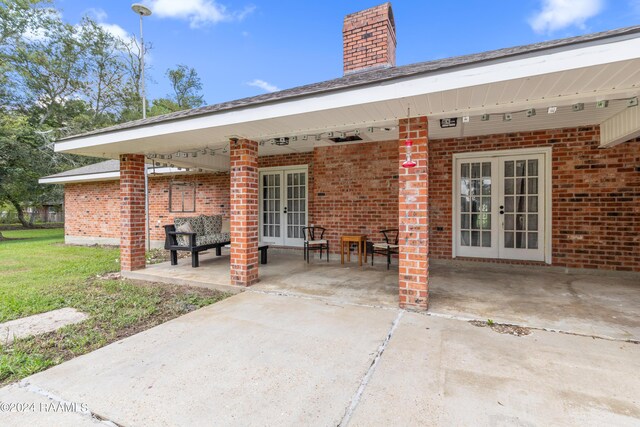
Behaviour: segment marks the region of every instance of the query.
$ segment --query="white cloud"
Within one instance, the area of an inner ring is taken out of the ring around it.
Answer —
[[[131,39],[132,35],[119,25],[111,23],[107,23],[108,14],[102,9],[98,8],[90,8],[85,13],[95,21],[101,28],[114,37],[124,42],[127,42]]]
[[[189,21],[191,28],[197,28],[202,27],[208,24],[215,24],[221,22],[236,21],[240,21],[255,10],[255,6],[248,6],[239,11],[229,11],[226,6],[218,3],[214,0],[150,0],[149,3],[150,8],[155,15],[161,18],[172,18],[181,19]]]
[[[604,6],[604,0],[543,0],[542,10],[535,14],[529,21],[529,23],[533,30],[538,33],[549,33],[574,25],[583,29],[586,20],[599,14],[602,10]]]
[[[259,79],[254,79],[253,81],[246,83],[247,85],[257,87],[267,92],[275,92],[281,90],[276,86],[271,84],[263,80]]]
[[[133,36],[117,24],[98,23],[99,26],[114,37],[126,42]]]

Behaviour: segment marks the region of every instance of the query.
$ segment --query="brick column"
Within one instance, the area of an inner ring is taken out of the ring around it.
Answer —
[[[131,271],[145,268],[145,204],[144,155],[134,154],[125,154],[120,156],[120,222],[121,238],[120,245],[121,271]]]
[[[429,242],[428,228],[429,222],[428,194],[429,190],[428,179],[428,122],[427,117],[410,118],[410,127],[408,119],[402,119],[399,123],[399,262],[399,307],[420,310],[426,310],[428,305]],[[406,158],[405,141],[408,137],[413,141],[412,158],[417,164],[414,168],[403,168],[402,164]]]
[[[258,280],[258,161],[258,143],[253,140],[230,140],[231,176],[230,182],[231,188],[231,258],[230,262],[231,274],[231,281],[232,285],[249,286],[255,284]]]

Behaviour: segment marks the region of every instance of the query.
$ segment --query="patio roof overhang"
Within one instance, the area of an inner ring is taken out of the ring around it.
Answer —
[[[617,36],[491,60],[371,83],[227,109],[206,114],[190,116],[66,139],[56,144],[56,151],[116,159],[122,153],[140,153],[159,156],[178,152],[196,152],[205,148],[216,150],[216,155],[181,158],[172,157],[171,165],[214,170],[229,170],[229,160],[225,148],[232,137],[246,138],[263,142],[258,154],[265,155],[312,151],[314,147],[332,145],[328,135],[330,131],[350,132],[358,130],[364,142],[394,139],[398,137],[396,126],[399,119],[406,117],[409,106],[412,116],[428,116],[430,120],[430,138],[436,139],[598,124],[612,131],[603,135],[603,146],[611,146],[640,134],[639,106],[629,107],[629,100],[640,95],[640,33],[636,31]],[[439,118],[470,117],[453,128],[441,128]],[[284,146],[272,145],[269,139],[295,136],[299,139]],[[537,114],[528,117],[526,110],[537,109]],[[513,113],[510,121],[503,120],[504,113]],[[607,106],[598,108],[598,101],[608,101]],[[548,107],[558,107],[554,114],[548,114]],[[583,108],[574,108],[574,104],[584,104]]]

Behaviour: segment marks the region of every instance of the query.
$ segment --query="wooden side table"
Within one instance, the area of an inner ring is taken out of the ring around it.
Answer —
[[[344,250],[346,245],[347,253],[347,261],[350,262],[350,243],[358,243],[358,250],[359,266],[363,266],[363,252],[364,254],[364,259],[367,260],[367,249],[366,245],[367,237],[366,235],[343,235],[340,240],[341,260],[341,264],[344,264]]]

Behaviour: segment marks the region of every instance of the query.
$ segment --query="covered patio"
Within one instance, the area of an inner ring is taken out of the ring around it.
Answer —
[[[57,151],[119,160],[119,181],[121,270],[131,277],[149,276],[165,281],[184,276],[192,281],[264,291],[293,291],[306,295],[351,293],[360,304],[395,305],[414,310],[517,322],[532,320],[543,311],[537,305],[549,307],[549,327],[563,329],[562,312],[574,303],[577,318],[588,319],[592,298],[613,301],[612,318],[638,295],[616,298],[616,280],[597,285],[600,279],[573,279],[541,266],[640,273],[637,212],[640,111],[638,104],[640,69],[640,27],[398,67],[390,63],[380,68],[345,74],[342,78],[250,98],[123,124],[57,142]],[[375,236],[384,228],[399,228],[397,268],[387,273],[381,261],[375,269],[366,268],[354,275],[351,267],[304,266],[302,260],[275,254],[268,266],[259,265],[258,242],[278,247],[302,246],[302,226],[325,226],[334,257],[341,236],[353,234]],[[145,249],[150,240],[162,241],[162,227],[187,212],[229,217],[231,250],[227,259],[203,259],[201,270],[145,265]],[[166,186],[146,191],[154,167],[184,171],[184,188],[192,188],[192,200],[204,199],[197,209],[176,213],[170,207],[150,218],[161,203],[171,206],[169,181],[156,180]],[[462,260],[493,260],[514,265],[497,266],[480,263],[462,268]],[[528,285],[532,267],[547,286]],[[491,304],[473,307],[476,296]],[[531,293],[536,305],[519,301]],[[380,16],[394,26],[389,10]],[[574,283],[588,283],[582,291]],[[626,326],[615,332],[624,335]]]
[[[517,325],[526,327],[620,340],[640,341],[640,321],[638,317],[640,295],[637,275],[616,272],[598,273],[532,266],[518,266],[450,260],[433,261],[430,270],[430,294],[429,315],[466,320],[488,321]],[[388,271],[384,262],[377,260],[373,267],[368,263],[359,268],[357,262],[342,264],[335,254],[329,263],[316,258],[309,264],[303,262],[301,252],[277,251],[270,255],[269,264],[261,265],[259,282],[249,288],[231,285],[228,250],[220,258],[212,251],[201,256],[201,268],[192,269],[188,259],[182,259],[176,267],[167,262],[149,266],[143,270],[125,273],[127,277],[144,280],[210,288],[236,293],[245,291],[293,296],[305,299],[321,299],[332,305],[358,305],[391,308],[397,307],[397,259]]]

